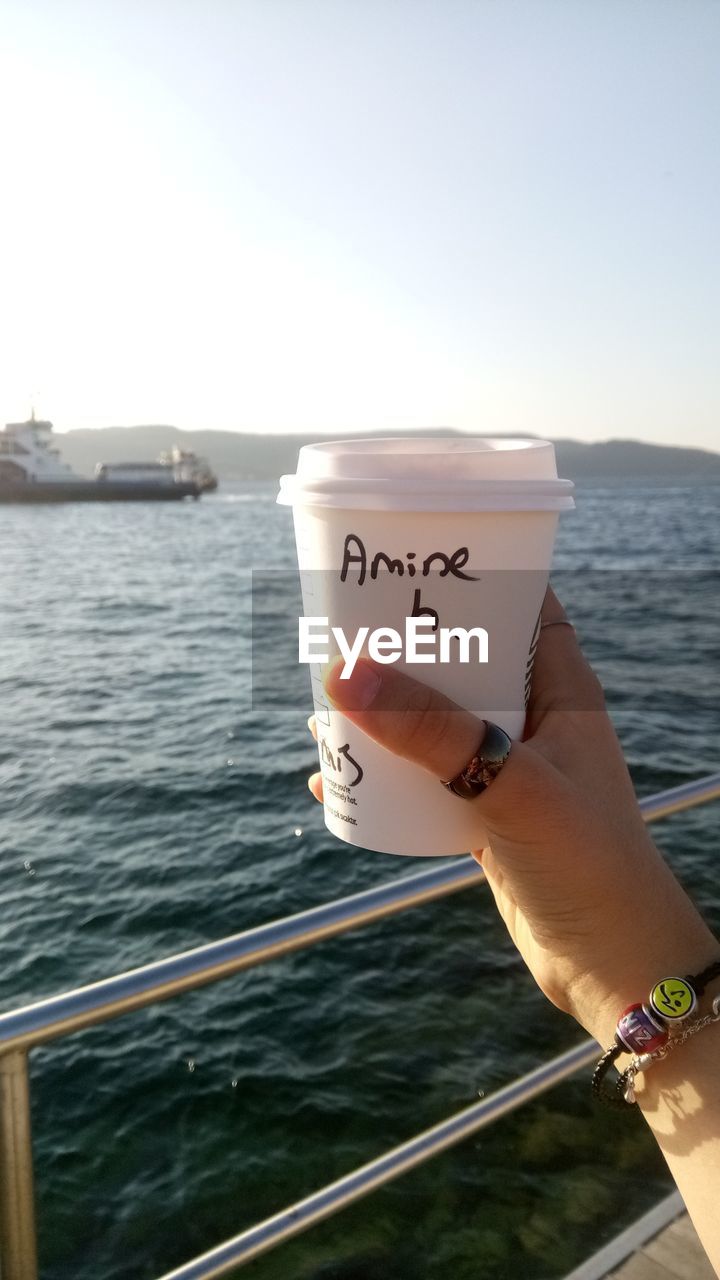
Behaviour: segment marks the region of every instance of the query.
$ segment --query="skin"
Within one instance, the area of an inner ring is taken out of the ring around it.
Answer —
[[[542,991],[553,1003],[576,1019],[604,1048],[612,1044],[618,1016],[629,1004],[645,1000],[652,986],[665,976],[698,973],[720,956],[720,946],[653,844],[639,810],[622,752],[605,707],[602,688],[585,660],[571,626],[553,624],[540,632],[524,741],[514,742],[509,758],[495,782],[473,803],[489,838],[489,846],[474,851],[513,941]],[[708,1027],[637,1079],[637,1101],[665,1157],[716,1271],[720,1276],[720,1229],[715,1203],[720,1174],[720,1040],[720,1023]],[[324,681],[329,699],[364,732],[391,751],[425,768],[435,779],[453,779],[476,752],[484,731],[483,721],[399,670],[362,658],[348,681],[340,680],[340,663],[330,668]],[[564,621],[564,612],[550,590],[543,607],[543,623]],[[322,775],[315,772],[308,782],[314,797],[322,800]],[[717,979],[700,1004],[706,1014],[720,986]]]

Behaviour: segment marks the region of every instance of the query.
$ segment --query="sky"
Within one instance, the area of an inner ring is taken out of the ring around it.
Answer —
[[[480,434],[511,433],[594,440],[618,437],[720,448],[720,75],[720,2],[713,0],[138,0],[0,0],[0,422],[27,417],[32,405],[58,429],[156,422],[191,429],[340,432],[449,426]]]

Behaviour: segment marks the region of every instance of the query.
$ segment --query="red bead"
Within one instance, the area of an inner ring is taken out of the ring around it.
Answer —
[[[655,1018],[647,1007],[638,1003],[630,1006],[622,1013],[616,1028],[616,1040],[626,1051],[636,1054],[652,1053],[666,1043],[669,1037],[668,1030]]]

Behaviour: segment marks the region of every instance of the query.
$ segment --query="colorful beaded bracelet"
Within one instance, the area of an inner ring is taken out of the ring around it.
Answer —
[[[601,1057],[594,1071],[591,1088],[595,1096],[608,1105],[622,1109],[635,1103],[634,1081],[637,1074],[647,1069],[706,1026],[715,1021],[720,1021],[720,995],[714,1000],[711,1014],[695,1019],[671,1037],[671,1031],[687,1020],[697,1010],[698,1000],[711,980],[720,975],[720,959],[697,975],[683,978],[671,977],[663,979],[652,988],[647,1003],[636,1003],[624,1010],[617,1023],[614,1043]],[[603,1088],[603,1082],[610,1068],[622,1053],[633,1054],[630,1065],[621,1073],[612,1091]]]

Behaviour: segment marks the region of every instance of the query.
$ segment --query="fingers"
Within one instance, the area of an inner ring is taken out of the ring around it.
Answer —
[[[580,648],[574,629],[571,625],[556,625],[568,622],[565,613],[553,590],[548,587],[541,614],[541,624],[534,664],[526,736],[534,735],[551,712],[596,711],[604,709],[604,698],[601,687]]]
[[[308,787],[315,799],[321,803],[323,802],[323,784],[321,772],[314,772],[308,779]],[[318,736],[316,716],[313,714],[308,717],[307,725],[315,741],[317,742]]]
[[[567,625],[574,631],[566,612],[551,586],[548,585],[542,607],[541,612],[541,620],[543,625],[546,626],[559,622]]]
[[[451,780],[462,770],[477,750],[484,734],[484,722],[440,693],[392,667],[380,665],[361,657],[348,679],[341,679],[342,659],[331,666],[325,677],[326,692],[333,703],[364,732],[389,750],[425,768],[441,780]]]
[[[367,658],[359,658],[348,679],[341,679],[343,662],[339,658],[325,674],[325,690],[331,702],[380,745],[446,781],[456,777],[482,745],[484,722],[439,692],[391,666],[378,664]],[[543,755],[551,755],[542,744],[546,738],[560,749],[567,735],[560,726],[572,717],[556,717],[551,713],[605,709],[601,687],[581,652],[573,627],[566,624],[564,610],[549,587],[543,607],[529,708],[526,737],[536,737]],[[512,776],[517,776],[526,749],[517,742],[503,775],[503,787],[493,786],[493,799],[506,789]],[[320,794],[319,775],[314,775],[309,784],[314,796]],[[314,715],[307,721],[314,738],[318,739]]]
[[[446,699],[400,673],[362,658],[349,681],[339,681],[337,671],[331,667],[327,691],[338,707],[383,745],[437,773],[437,765],[447,757],[447,741],[438,741],[438,733],[447,740],[448,730],[465,747],[470,737],[474,739],[454,773],[445,776],[454,777],[478,747],[483,723]],[[601,686],[581,651],[575,632],[552,588],[548,587],[543,606],[527,718],[527,737],[534,736],[551,711],[604,710],[604,697]],[[394,711],[395,725],[379,724],[376,712]],[[428,755],[424,742],[412,742],[416,735],[420,739],[435,737],[438,750]],[[311,715],[307,726],[317,742],[316,718]],[[405,745],[412,747],[412,753],[401,748]],[[371,702],[373,715],[367,717]],[[403,706],[392,703],[399,698]],[[465,717],[464,721],[455,720],[456,716]],[[409,700],[413,707],[404,707]]]

